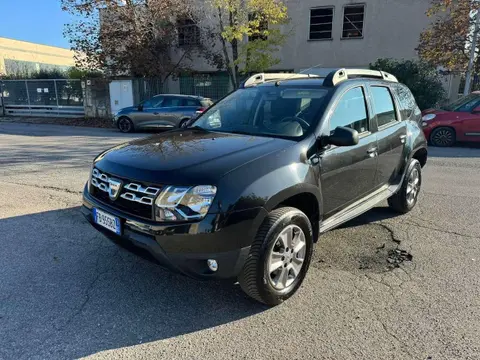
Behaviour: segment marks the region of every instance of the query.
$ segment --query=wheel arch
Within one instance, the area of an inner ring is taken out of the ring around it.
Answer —
[[[318,240],[319,230],[319,222],[322,211],[322,199],[321,194],[318,188],[310,184],[302,184],[302,186],[295,186],[286,189],[271,197],[264,205],[265,209],[269,212],[281,207],[293,207],[298,209],[304,213],[309,219],[311,223],[313,231],[313,238],[315,242]]]

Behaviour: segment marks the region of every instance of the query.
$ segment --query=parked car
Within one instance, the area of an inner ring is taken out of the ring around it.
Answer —
[[[305,74],[257,74],[248,79],[243,86],[214,105],[196,119],[191,126],[122,144],[100,154],[93,162],[90,178],[84,189],[82,211],[92,225],[117,243],[132,244],[147,250],[164,266],[195,278],[206,279],[238,279],[241,288],[252,298],[269,305],[280,304],[298,290],[309,268],[314,244],[320,235],[361,214],[385,199],[396,212],[407,213],[415,206],[422,182],[422,167],[427,163],[427,146],[420,124],[421,114],[410,91],[390,74],[377,71],[342,69],[329,74],[325,79]]]
[[[444,147],[452,146],[457,142],[480,142],[480,92],[476,91],[467,96],[463,97],[448,105],[435,109],[430,109],[423,111],[422,124],[425,135],[432,145]]]
[[[180,95],[157,95],[152,98],[142,102],[138,105],[124,108],[118,111],[114,116],[114,120],[115,125],[121,131],[125,133],[143,129],[160,129],[182,127],[191,118],[197,114],[202,112],[214,103],[210,99],[198,96]]]

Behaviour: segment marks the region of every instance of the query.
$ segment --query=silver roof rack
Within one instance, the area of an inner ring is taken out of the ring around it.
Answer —
[[[339,83],[346,80],[357,77],[370,78],[380,79],[393,82],[398,82],[397,78],[393,75],[383,71],[372,70],[360,69],[347,69],[343,68],[331,72],[324,81],[324,86],[335,86]]]
[[[308,78],[312,77],[319,78],[319,76],[311,74],[291,73],[258,73],[251,76],[244,82],[243,87],[248,87],[263,83],[267,81],[278,80],[296,79],[301,78]]]

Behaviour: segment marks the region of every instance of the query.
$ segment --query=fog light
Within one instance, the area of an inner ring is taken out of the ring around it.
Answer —
[[[212,259],[208,259],[207,262],[207,264],[210,270],[214,272],[218,270],[218,264],[216,260]]]
[[[422,122],[422,126],[424,127],[428,126],[428,123],[426,122]]]

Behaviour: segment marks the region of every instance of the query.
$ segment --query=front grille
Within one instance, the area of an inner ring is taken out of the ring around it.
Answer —
[[[93,197],[110,206],[126,213],[147,219],[153,219],[153,207],[155,199],[160,192],[162,188],[150,186],[136,182],[131,182],[130,180],[100,172],[98,169],[94,168],[92,172],[90,192]],[[114,192],[118,189],[118,193]]]

